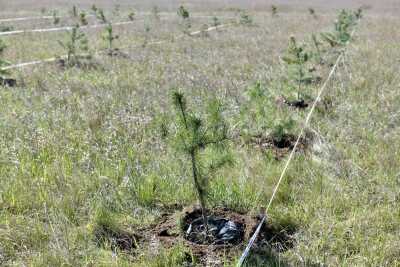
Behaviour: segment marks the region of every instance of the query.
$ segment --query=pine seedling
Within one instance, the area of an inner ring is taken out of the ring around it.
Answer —
[[[0,25],[0,32],[6,32],[13,31],[14,29],[14,27],[12,26],[6,26]]]
[[[111,23],[109,23],[105,28],[105,32],[103,36],[103,41],[104,39],[107,43],[108,49],[111,54],[113,50],[114,49],[113,45],[114,41],[118,39],[119,37],[118,35],[114,35],[113,28]]]
[[[357,9],[354,14],[357,20],[360,20],[363,16],[363,10],[361,7]]]
[[[185,33],[189,33],[189,29],[191,28],[190,18],[189,20],[190,15],[188,10],[183,6],[180,6],[177,12],[178,16],[182,19],[182,24],[184,28],[183,31]]]
[[[176,110],[176,123],[177,133],[175,139],[175,144],[177,148],[185,154],[190,162],[194,187],[197,193],[202,213],[202,218],[208,232],[206,206],[207,190],[207,185],[211,176],[216,170],[229,163],[233,163],[227,152],[228,141],[227,130],[227,126],[222,117],[221,110],[221,105],[216,101],[211,104],[209,108],[208,115],[206,120],[202,119],[189,111],[186,101],[183,94],[179,92],[173,92],[173,104]],[[206,165],[205,151],[208,150],[215,158]]]
[[[67,65],[69,66],[73,66],[79,62],[79,58],[82,56],[77,53],[83,52],[87,52],[89,50],[88,45],[88,41],[85,34],[84,33],[80,31],[79,26],[78,24],[73,27],[71,31],[67,33],[68,37],[66,41],[62,42],[63,41],[58,41],[61,47],[66,50],[67,56]]]
[[[295,37],[291,36],[289,41],[289,45],[286,54],[282,59],[286,63],[288,71],[288,78],[297,85],[297,99],[300,100],[302,92],[302,84],[308,84],[312,82],[313,78],[310,73],[306,68],[306,64],[309,60],[310,56],[305,50],[303,46],[297,44]]]
[[[221,25],[221,23],[218,18],[219,17],[214,16],[212,19],[212,26],[215,27],[219,27],[217,26]]]
[[[345,46],[351,37],[351,30],[356,24],[358,19],[356,15],[349,11],[343,10],[339,14],[337,19],[334,25],[334,30],[331,32],[321,34],[322,39],[326,41],[331,47],[340,47]]]
[[[53,23],[54,25],[58,25],[60,22],[60,17],[58,15],[57,11],[53,11]]]
[[[272,99],[273,99],[261,82],[257,82],[248,88],[246,92],[247,101],[241,106],[239,120],[237,125],[240,127],[241,131],[245,137],[262,136],[269,136],[278,143],[282,142],[286,135],[291,133],[295,124],[290,115],[291,114],[286,113],[287,109],[280,109]]]
[[[278,10],[277,6],[273,5],[271,5],[271,12],[272,16],[276,16],[278,12]]]
[[[177,12],[178,16],[183,19],[186,20],[184,19],[189,19],[189,17],[190,15],[188,10],[187,9],[186,10],[184,6],[180,6]]]
[[[308,7],[308,11],[311,16],[315,18],[317,18],[315,9],[310,7],[309,9]]]
[[[251,16],[245,11],[242,11],[240,14],[240,19],[239,23],[242,25],[249,26],[253,24],[253,20]]]
[[[131,22],[132,21],[135,19],[135,12],[134,11],[130,11],[130,13],[128,14],[128,18]]]
[[[0,78],[2,78],[2,76],[10,74],[9,73],[9,72],[3,68],[9,65],[10,63],[7,61],[3,59],[3,54],[5,50],[7,47],[7,46],[0,38]]]
[[[98,10],[97,6],[96,6],[94,3],[91,7],[92,12],[96,15]]]
[[[71,13],[74,18],[78,17],[78,10],[76,6],[74,4],[71,11]]]
[[[96,16],[100,21],[103,24],[107,23],[107,19],[105,15],[103,10],[102,9],[98,9],[96,15]]]
[[[79,15],[79,20],[82,26],[83,25],[88,25],[88,21],[86,15],[86,14],[83,10]]]
[[[152,7],[152,14],[154,19],[158,21],[160,20],[160,14],[159,16],[160,11],[157,5],[156,5]]]

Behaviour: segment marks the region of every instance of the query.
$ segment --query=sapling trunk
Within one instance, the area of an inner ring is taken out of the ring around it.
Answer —
[[[192,171],[194,183],[196,188],[199,199],[200,205],[201,210],[202,214],[203,221],[206,229],[206,232],[208,232],[208,223],[207,216],[205,208],[205,204],[204,193],[203,189],[201,187],[199,180],[196,161],[196,151],[194,150],[192,150],[190,154],[191,158],[192,166]]]
[[[206,231],[207,233],[208,231],[208,224],[206,211],[205,207],[204,190],[203,190],[199,180],[200,179],[197,164],[196,158],[196,154],[198,149],[193,145],[192,145],[189,152],[192,168],[192,172],[194,184],[196,189],[199,201],[202,214],[203,221],[205,225]],[[185,105],[183,101],[183,96],[178,96],[177,99],[176,103],[179,107],[184,125],[184,126],[187,131],[191,130],[189,128],[187,115],[185,109]],[[194,128],[193,130],[193,134],[197,134]],[[185,142],[184,139],[183,142]]]

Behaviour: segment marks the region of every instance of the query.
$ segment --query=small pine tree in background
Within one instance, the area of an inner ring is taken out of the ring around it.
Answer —
[[[332,48],[341,47],[345,46],[349,41],[351,37],[351,32],[352,28],[356,25],[359,19],[363,15],[357,11],[354,13],[350,11],[345,10],[341,10],[336,21],[334,25],[334,29],[332,32],[322,33],[321,35],[322,39],[328,43]]]
[[[239,24],[247,26],[249,26],[253,25],[253,19],[246,11],[242,11],[241,13],[240,11],[240,17]]]
[[[81,24],[81,25],[85,26],[88,25],[88,21],[86,15],[86,14],[83,10],[79,15],[79,20]]]
[[[156,5],[152,7],[152,12],[153,18],[157,21],[161,20],[160,19],[160,14],[159,14],[160,12],[159,7]]]
[[[97,19],[99,19],[102,24],[103,24],[107,23],[107,19],[104,13],[103,9],[97,9],[97,11],[96,15]]]
[[[178,16],[182,18],[183,19],[189,19],[190,15],[188,10],[187,9],[186,10],[184,6],[180,6],[177,12]]]
[[[78,17],[78,10],[76,6],[74,4],[71,11],[71,14],[74,18]]]
[[[54,25],[58,25],[60,22],[60,16],[59,18],[58,13],[55,9],[55,11],[53,11],[53,23]]]
[[[189,33],[189,29],[191,28],[190,15],[189,11],[183,6],[180,6],[177,12],[178,16],[182,19],[183,32],[185,33]]]
[[[5,67],[9,65],[10,63],[7,61],[3,59],[3,54],[7,46],[2,40],[1,38],[0,41],[0,78],[4,78],[1,76],[8,75],[9,73],[8,71],[3,69]]]
[[[357,9],[354,13],[355,16],[357,20],[360,20],[363,16],[363,10],[361,7]]]
[[[293,130],[295,123],[287,109],[281,109],[277,106],[273,97],[263,85],[262,83],[258,81],[253,85],[248,87],[245,95],[247,100],[241,105],[238,121],[235,125],[239,127],[241,135],[246,139],[251,139],[254,137],[271,137],[275,142],[280,143],[284,139],[286,135],[290,134]]]
[[[103,36],[103,41],[104,39],[107,43],[107,45],[109,53],[112,53],[114,49],[114,46],[113,46],[115,39],[116,41],[119,37],[118,35],[114,35],[113,28],[111,23],[109,23],[105,28],[105,32]]]
[[[94,4],[91,6],[91,9],[94,15],[96,15],[98,10],[97,6]]]
[[[271,12],[272,16],[276,16],[278,12],[278,10],[277,6],[273,5],[271,5]]]
[[[311,16],[315,18],[317,18],[316,12],[315,9],[310,7],[309,9],[308,7],[308,11]]]
[[[44,7],[43,6],[40,10],[40,12],[43,16],[44,15],[47,13],[47,9]]]
[[[135,18],[135,12],[132,10],[131,10],[128,15],[128,19],[131,21],[133,21]]]
[[[282,59],[286,63],[288,71],[288,78],[296,85],[297,89],[297,99],[300,100],[302,95],[306,95],[302,91],[302,84],[308,84],[312,82],[313,78],[311,74],[308,70],[306,64],[310,58],[309,54],[307,53],[302,45],[297,44],[295,37],[291,36],[289,42],[286,54]]]
[[[232,164],[233,160],[228,150],[228,128],[222,116],[222,105],[216,100],[211,102],[208,109],[208,114],[205,120],[196,115],[188,109],[186,99],[182,93],[175,91],[173,94],[173,104],[176,110],[176,134],[173,138],[173,142],[175,147],[186,155],[191,167],[194,188],[195,188],[202,212],[203,221],[207,229],[207,214],[206,210],[207,200],[207,189],[210,179],[216,171],[227,164]],[[206,158],[211,156],[212,159]]]
[[[219,17],[214,16],[212,19],[212,25],[213,27],[217,27],[221,25],[221,23],[218,18]]]
[[[81,33],[80,29],[79,24],[75,25],[71,31],[66,34],[68,34],[68,38],[63,42],[64,41],[58,41],[58,42],[62,48],[66,50],[67,55],[66,64],[68,66],[73,66],[79,63],[79,59],[83,56],[78,53],[82,52],[87,53],[89,49],[88,46],[88,41],[86,36],[82,31]]]

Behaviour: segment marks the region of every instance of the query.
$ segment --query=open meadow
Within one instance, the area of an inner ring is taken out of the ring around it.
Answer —
[[[400,2],[394,0],[278,1],[213,0],[199,1],[156,0],[118,1],[13,0],[0,6],[0,266],[360,266],[400,266]],[[256,238],[243,262],[239,260],[254,233]]]

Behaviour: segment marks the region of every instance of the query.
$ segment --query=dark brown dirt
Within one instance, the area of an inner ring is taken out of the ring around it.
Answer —
[[[117,48],[113,48],[115,49],[109,50],[107,51],[106,55],[108,55],[110,57],[119,58],[130,59],[130,56],[127,54],[123,52]]]
[[[100,246],[110,245],[112,250],[119,249],[117,250],[131,251],[136,248],[137,248],[137,244],[140,239],[139,235],[123,230],[110,229],[109,227],[103,226],[98,226],[94,232],[94,236],[96,243]]]
[[[15,87],[17,86],[17,82],[16,79],[8,78],[4,78],[0,77],[0,85],[5,86],[11,87]]]
[[[296,142],[297,137],[294,135],[290,135],[288,134],[279,139],[274,138],[270,136],[264,136],[260,135],[256,136],[252,136],[249,140],[249,143],[255,145],[260,148],[264,150],[271,150],[277,160],[279,160],[286,156],[293,149]],[[298,146],[296,151],[306,151],[309,145],[310,140],[307,136],[306,138],[301,138]]]
[[[100,63],[89,57],[79,57],[76,61],[72,63],[68,63],[66,59],[59,59],[56,61],[56,65],[58,66],[60,70],[64,70],[68,68],[77,68],[85,70],[104,70],[104,68]]]
[[[290,107],[296,108],[299,109],[305,109],[310,106],[309,105],[308,100],[307,103],[304,99],[300,99],[300,100],[287,101],[286,99],[285,104],[289,106]]]
[[[228,243],[220,244],[197,244],[185,238],[185,219],[187,223],[199,217],[201,213],[198,208],[188,208],[180,212],[162,215],[158,223],[140,230],[143,235],[143,239],[151,247],[156,248],[161,246],[167,248],[180,244],[183,244],[190,248],[193,254],[199,263],[208,266],[223,266],[222,259],[228,260],[232,260],[244,249],[259,223],[261,218],[235,212],[225,208],[216,209],[207,213],[213,216],[221,218],[225,218],[240,224],[243,226],[243,239],[238,243],[232,244]],[[267,247],[277,252],[282,252],[293,247],[294,241],[292,236],[295,231],[295,227],[290,227],[290,229],[273,226],[267,219],[267,223],[263,226],[259,237],[254,248],[255,252],[259,249]]]

